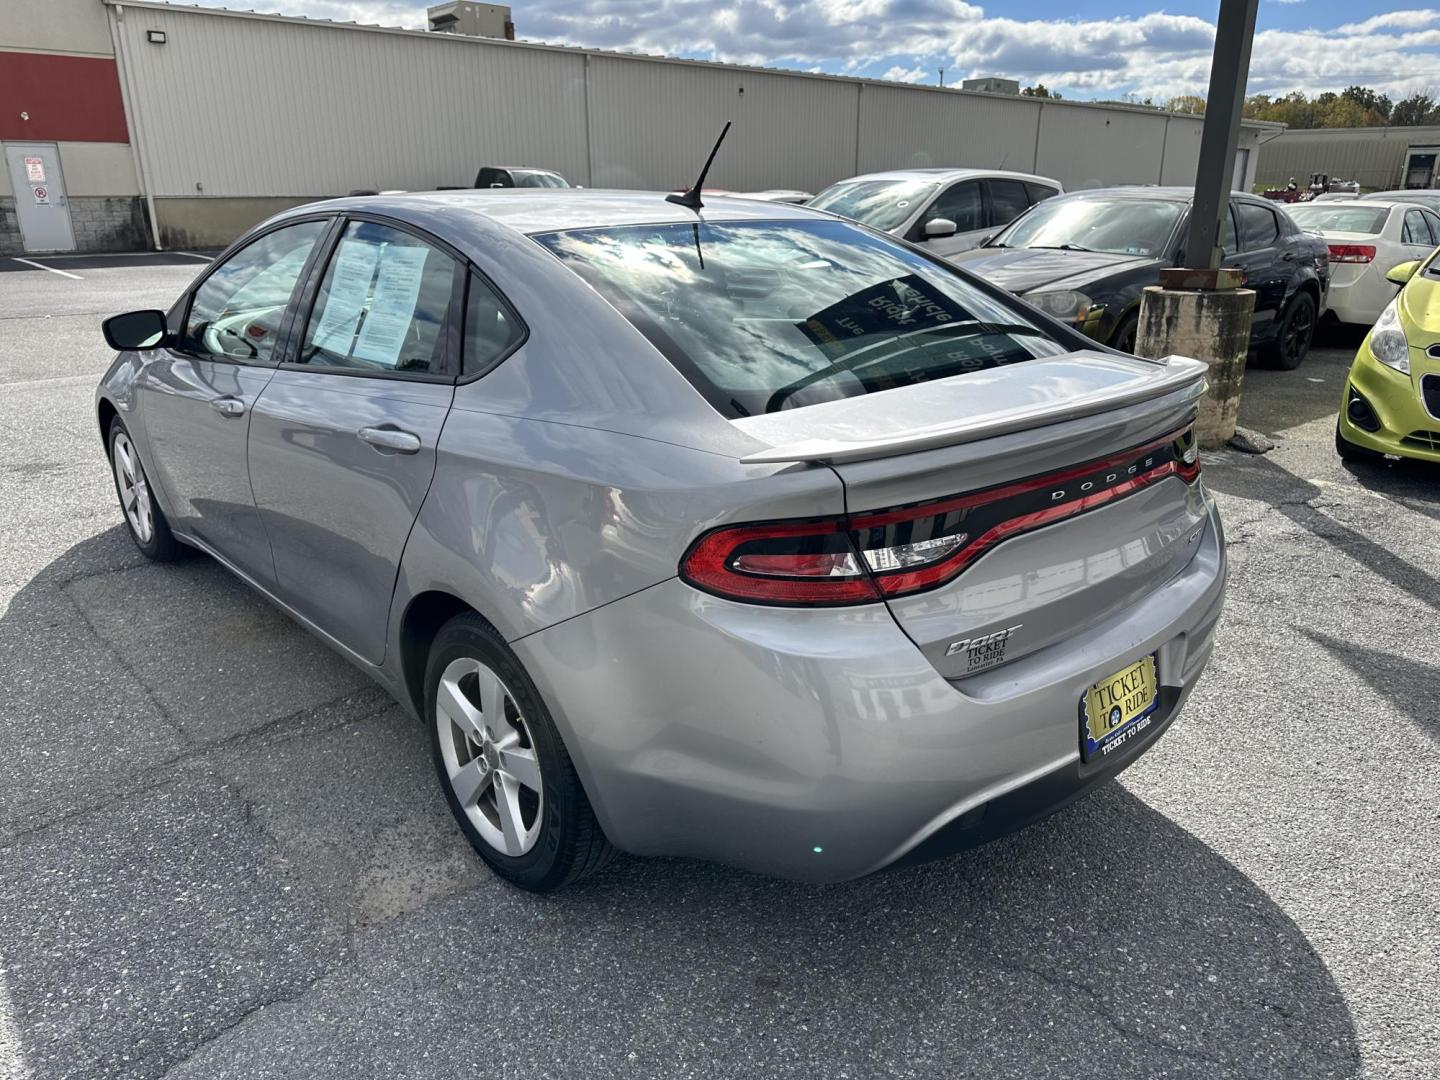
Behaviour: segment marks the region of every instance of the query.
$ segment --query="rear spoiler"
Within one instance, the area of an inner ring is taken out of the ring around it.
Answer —
[[[741,457],[744,464],[803,462],[838,463],[893,456],[994,437],[1106,412],[1176,393],[1178,406],[1198,400],[1207,391],[1207,363],[1174,355],[1158,361],[1132,359],[1093,351],[1029,362],[983,373],[991,378],[978,383],[976,373],[813,406],[806,408],[804,421],[796,413],[774,413],[737,420],[735,425],[756,439],[773,445]],[[785,428],[810,428],[811,435],[787,441],[767,439]],[[1010,404],[995,408],[983,408],[985,397],[1009,399]]]

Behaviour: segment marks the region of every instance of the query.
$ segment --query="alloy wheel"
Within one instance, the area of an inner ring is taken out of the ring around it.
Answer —
[[[1311,304],[1307,302],[1296,302],[1284,329],[1284,347],[1286,358],[1297,364],[1307,350],[1314,327],[1314,321]]]
[[[154,521],[148,485],[142,466],[133,446],[124,431],[118,431],[112,442],[112,462],[123,511],[129,524],[137,539],[143,544],[148,544],[154,535]]]
[[[543,780],[530,731],[511,692],[492,669],[474,657],[461,657],[446,666],[436,688],[435,715],[440,748],[451,790],[472,825],[487,844],[503,855],[515,857],[532,850],[540,834],[543,805]]]

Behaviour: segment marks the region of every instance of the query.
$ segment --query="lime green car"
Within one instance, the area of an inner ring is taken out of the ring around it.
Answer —
[[[1336,449],[1344,460],[1400,456],[1440,463],[1440,257],[1439,250],[1425,260],[1402,263],[1387,273],[1389,280],[1403,286],[1393,301],[1386,307],[1358,350],[1345,384],[1336,433]]]

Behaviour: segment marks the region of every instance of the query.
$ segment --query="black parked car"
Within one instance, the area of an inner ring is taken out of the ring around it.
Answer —
[[[1071,193],[1039,203],[979,247],[950,259],[1078,328],[1092,338],[1128,352],[1134,350],[1140,300],[1144,287],[1158,283],[1159,269],[1181,265],[1193,190],[1184,188],[1124,187]],[[1234,192],[1224,222],[1223,265],[1243,270],[1245,285],[1257,292],[1251,345],[1273,366],[1292,370],[1304,360],[1324,301],[1329,278],[1328,249],[1322,238],[1302,231],[1285,213],[1259,197]]]
[[[478,170],[474,185],[478,189],[507,188],[567,188],[571,186],[563,176],[556,172],[550,170],[528,167],[493,167],[482,167]]]

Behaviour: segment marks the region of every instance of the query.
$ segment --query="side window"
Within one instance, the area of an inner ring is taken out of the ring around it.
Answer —
[[[1030,202],[1025,186],[1022,182],[1011,180],[991,180],[987,182],[990,195],[991,209],[991,226],[1005,226],[1029,208]]]
[[[1234,255],[1238,250],[1238,240],[1235,225],[1233,203],[1221,217],[1221,246],[1223,255],[1228,256]]]
[[[1029,202],[1032,204],[1037,203],[1060,194],[1058,190],[1049,186],[1026,181],[1025,186]]]
[[[980,190],[978,181],[963,181],[953,185],[938,197],[922,220],[931,220],[937,218],[948,218],[956,223],[957,231],[961,232],[983,228]]]
[[[196,355],[259,363],[271,362],[278,331],[302,271],[315,244],[329,226],[329,221],[310,221],[269,232],[237,252],[212,272],[194,293],[182,338],[182,349]]]
[[[514,181],[507,171],[492,167],[485,167],[479,171],[475,184],[475,188],[486,189],[494,187],[514,187]]]
[[[307,366],[377,373],[446,374],[446,332],[457,265],[449,256],[407,232],[372,222],[354,221],[347,224],[327,268],[311,312],[298,362]]]
[[[1277,242],[1279,231],[1276,217],[1273,211],[1267,207],[1247,202],[1240,202],[1234,205],[1238,215],[1241,244],[1244,250],[1249,251],[1271,247]]]
[[[1428,210],[1424,210],[1421,215],[1429,227],[1432,246],[1440,246],[1440,217]]]
[[[1402,243],[1419,246],[1432,246],[1432,239],[1429,228],[1420,209],[1409,209],[1405,213],[1402,235]]]
[[[484,279],[472,274],[469,279],[465,326],[463,371],[466,376],[478,375],[489,371],[502,359],[523,335],[524,331],[515,317]]]

